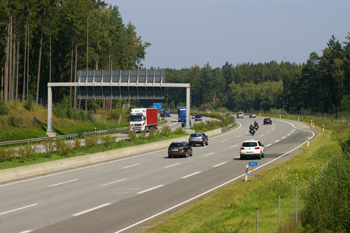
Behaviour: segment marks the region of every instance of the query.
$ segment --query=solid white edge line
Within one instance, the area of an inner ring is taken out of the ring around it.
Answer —
[[[203,156],[208,156],[214,154],[216,152],[212,152],[210,153]]]
[[[120,168],[123,169],[134,167],[140,165],[142,163],[137,163],[139,164],[135,164],[128,166]]]
[[[199,171],[194,173],[181,177],[183,179],[187,178],[191,176],[193,176],[200,173]]]
[[[112,203],[106,203],[104,204],[103,204],[99,206],[86,210],[72,215],[73,216],[77,216],[90,212],[95,210],[98,209],[102,208],[111,204]]]
[[[120,230],[115,232],[115,233],[119,233],[129,229],[154,218],[165,213],[178,207],[194,200],[205,195],[222,187],[233,182],[234,181],[240,178],[245,176],[245,173],[232,179],[217,186],[198,195],[187,200],[169,208],[151,216],[138,222],[131,225]],[[256,170],[266,165],[275,161],[276,160],[281,158],[302,146],[308,142],[306,141],[304,142],[298,146],[282,155],[272,160],[265,164],[260,166],[255,169]],[[314,135],[310,138],[312,138],[315,136],[314,132],[307,130],[305,130],[310,132]],[[253,171],[248,171],[248,173],[251,173]]]
[[[51,185],[47,186],[49,187],[52,187],[64,184],[76,181],[79,179],[74,179],[72,180],[67,181],[59,183],[58,183]]]
[[[29,233],[33,231],[34,230],[28,230],[20,232],[21,233]]]
[[[0,213],[0,215],[2,215],[13,212],[24,209],[34,206],[38,205],[38,203],[34,203],[36,204],[33,204],[26,206],[15,209],[8,211]]]
[[[136,194],[140,194],[153,190],[163,186],[164,185],[160,185],[153,187],[146,190],[141,191]]]
[[[227,163],[228,162],[223,162],[221,163],[213,166],[213,167],[217,167]]]
[[[175,164],[174,164],[164,167],[165,168],[169,168],[180,164],[181,163],[177,163]]]
[[[279,142],[281,140],[277,140],[274,142]]]
[[[116,183],[127,180],[125,177],[124,179],[122,179],[108,183],[102,185],[100,186],[105,186]]]

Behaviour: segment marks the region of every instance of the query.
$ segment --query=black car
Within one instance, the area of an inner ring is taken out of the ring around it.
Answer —
[[[200,114],[196,114],[195,117],[195,121],[202,121],[202,115]]]
[[[190,145],[194,145],[199,144],[203,146],[206,145],[208,145],[208,140],[209,140],[207,135],[205,133],[199,132],[195,132],[197,133],[192,133],[189,138],[189,143]]]
[[[193,151],[191,147],[187,142],[173,142],[169,145],[168,150],[168,156],[169,158],[176,157],[185,157],[192,156],[193,152]]]
[[[270,124],[271,126],[272,122],[271,118],[265,118],[263,122],[264,126],[266,124]]]

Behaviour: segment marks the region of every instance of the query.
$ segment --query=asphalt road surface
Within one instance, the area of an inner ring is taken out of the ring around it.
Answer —
[[[302,123],[277,119],[273,119],[273,125],[262,125],[262,118],[257,117],[260,127],[254,137],[248,133],[248,127],[255,119],[237,119],[237,127],[223,134],[209,138],[209,145],[204,147],[198,146],[194,147],[193,157],[168,159],[166,149],[81,168],[58,173],[0,185],[0,232],[48,232],[52,233],[73,232],[95,233],[110,232],[127,232],[146,223],[151,220],[180,208],[242,177],[246,166],[250,160],[239,160],[239,149],[243,141],[249,139],[259,139],[265,146],[265,158],[253,160],[258,163],[257,171],[267,168],[290,156],[308,141],[308,137],[313,137],[317,131]]]

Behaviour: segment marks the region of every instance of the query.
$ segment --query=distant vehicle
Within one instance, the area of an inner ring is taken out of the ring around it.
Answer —
[[[169,108],[165,108],[167,109],[164,109],[164,116],[166,117],[170,117],[171,115],[171,110]]]
[[[177,110],[178,116],[178,122],[182,122],[183,119],[186,119],[186,107],[178,107],[178,112]]]
[[[240,150],[240,159],[242,160],[249,157],[255,157],[259,159],[264,158],[265,149],[264,147],[259,140],[247,140],[243,142],[241,147]]]
[[[231,114],[230,113],[226,113],[226,116],[231,116]]]
[[[206,113],[211,113],[211,111],[209,110],[207,110]]]
[[[195,119],[196,114],[192,114],[192,119]]]
[[[200,114],[196,114],[195,117],[195,121],[202,121],[202,115]]]
[[[264,126],[265,124],[269,124],[272,125],[272,121],[271,118],[265,118],[263,122]]]
[[[244,116],[243,112],[238,112],[237,114],[237,118],[244,118]]]
[[[255,113],[251,113],[249,117],[250,118],[256,118],[256,114]]]
[[[144,131],[148,132],[152,129],[156,129],[158,124],[158,114],[157,109],[137,108],[133,108],[135,109],[131,109],[131,113],[129,118],[130,124],[130,130],[137,131],[135,132]]]
[[[190,145],[194,145],[199,144],[203,146],[206,145],[208,145],[209,138],[208,137],[205,133],[199,132],[195,133],[192,133],[189,138],[189,143]]]
[[[190,145],[186,142],[173,142],[169,145],[168,150],[168,157],[170,158],[179,156],[184,157],[192,156],[193,155],[193,151]]]

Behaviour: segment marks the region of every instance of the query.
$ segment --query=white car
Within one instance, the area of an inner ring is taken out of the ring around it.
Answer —
[[[247,140],[243,142],[241,147],[240,150],[240,159],[242,160],[249,157],[254,157],[259,159],[264,158],[264,154],[265,150],[264,145],[258,140]]]
[[[236,119],[237,118],[244,118],[244,116],[243,112],[238,112],[237,115]]]

